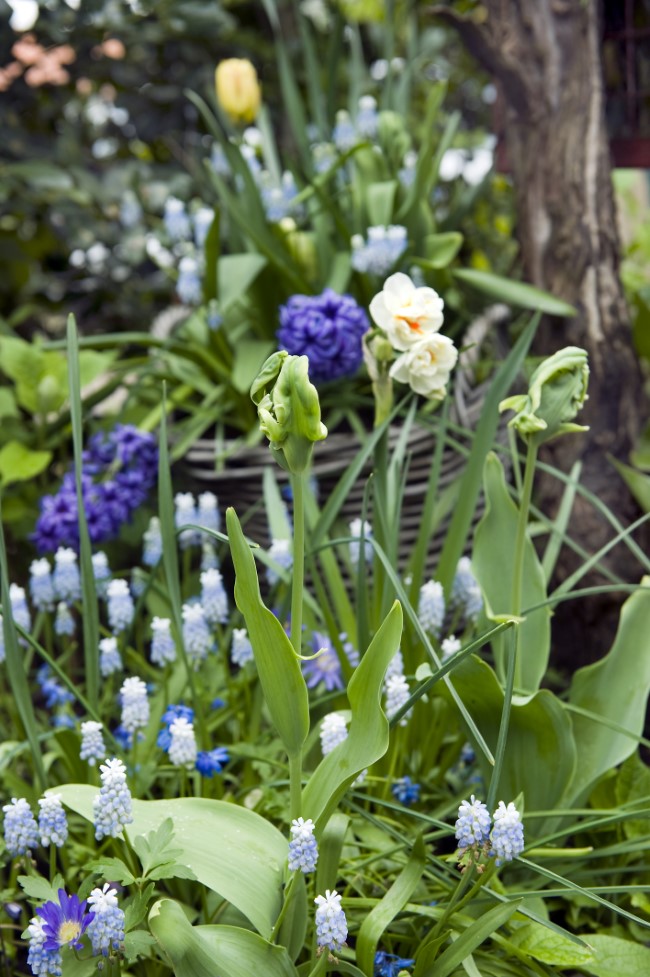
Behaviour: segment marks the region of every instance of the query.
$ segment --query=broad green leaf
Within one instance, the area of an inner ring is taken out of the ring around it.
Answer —
[[[549,690],[541,690],[531,696],[514,696],[510,716],[509,734],[499,782],[498,797],[507,803],[523,793],[527,810],[542,810],[552,808],[560,799],[576,774],[576,749],[572,734],[571,718],[559,700]],[[494,672],[485,662],[472,656],[453,671],[454,687],[493,752],[496,748],[505,695]],[[493,770],[478,750],[477,758],[488,785]]]
[[[589,942],[595,953],[595,958],[593,962],[583,963],[582,968],[596,977],[646,977],[650,972],[650,948],[635,942],[604,934],[594,934],[589,936]]]
[[[20,415],[13,392],[7,388],[0,388],[0,418],[17,417]]]
[[[528,284],[516,281],[487,272],[474,269],[460,269],[451,272],[456,279],[477,289],[490,297],[502,302],[552,315],[571,317],[577,315],[574,307],[549,293]]]
[[[427,235],[424,241],[424,255],[427,265],[435,269],[446,268],[457,254],[463,244],[463,235],[458,232],[447,232]]]
[[[495,620],[506,617],[512,613],[513,559],[519,511],[507,491],[502,464],[495,453],[490,453],[485,461],[484,482],[486,509],[475,531],[473,558],[473,568],[484,595],[488,617]],[[518,627],[518,654],[522,688],[532,692],[537,689],[546,671],[550,648],[550,608],[544,607],[531,613]],[[547,597],[544,573],[532,541],[526,536],[523,569],[522,603],[523,609],[542,603]],[[505,671],[504,660],[505,639],[499,636],[494,643],[498,674],[503,677]]]
[[[262,255],[254,253],[246,254],[223,255],[218,259],[217,272],[218,298],[220,307],[222,311],[232,302],[243,296],[267,263],[267,259]]]
[[[232,556],[236,574],[234,593],[237,606],[244,616],[266,702],[273,722],[289,755],[296,756],[300,752],[309,731],[309,706],[307,689],[297,656],[280,621],[264,604],[261,597],[255,562],[234,509],[228,508],[226,515],[227,527]]]
[[[647,808],[650,797],[650,768],[640,758],[637,751],[624,762],[618,772],[615,783],[616,801],[620,806],[636,804]],[[638,820],[626,819],[622,821],[622,828],[627,838],[645,837],[648,833],[648,822],[646,814],[640,813]]]
[[[650,578],[644,577],[642,582],[644,586],[629,597],[622,606],[618,629],[613,646],[608,654],[599,661],[578,670],[573,677],[569,694],[570,703],[595,714],[594,719],[575,713],[572,718],[578,759],[576,774],[571,786],[570,797],[574,799],[584,796],[601,775],[619,764],[636,750],[635,739],[600,723],[597,718],[602,716],[640,736],[643,732],[650,682],[650,646],[647,641],[650,630]]]
[[[554,966],[565,967],[583,967],[595,958],[593,951],[587,946],[580,946],[568,938],[538,923],[528,922],[517,928],[509,938],[509,942],[541,962]],[[584,938],[587,943],[591,944],[591,934]]]
[[[297,972],[283,947],[273,945],[251,931],[231,926],[202,925],[194,927],[190,924],[181,907],[175,901],[164,899],[154,904],[149,915],[149,926],[164,953],[172,961],[175,977],[249,977],[256,974],[262,977],[297,977]]]
[[[48,451],[33,450],[20,442],[11,439],[0,450],[0,480],[5,486],[16,482],[30,480],[46,469],[52,459],[52,452]]]
[[[357,962],[362,970],[369,975],[373,974],[375,956],[379,942],[385,930],[410,899],[422,876],[426,862],[426,853],[421,834],[419,835],[406,865],[382,899],[365,918],[359,930],[356,945]]]
[[[23,180],[36,190],[50,190],[59,192],[72,189],[74,185],[68,170],[55,164],[40,160],[31,160],[9,164],[3,168],[5,176],[16,177]]]
[[[397,188],[397,180],[381,182],[376,182],[368,186],[366,196],[366,206],[370,225],[380,225],[385,226],[391,224],[392,220],[393,207]]]
[[[20,886],[30,901],[36,903],[45,902],[51,900],[57,900],[58,896],[58,889],[65,886],[64,879],[57,873],[51,883],[44,878],[39,876],[27,876],[23,875],[19,876],[17,880]]]
[[[237,354],[234,358],[231,380],[234,387],[239,393],[248,395],[251,386],[261,367],[271,353],[278,347],[274,341],[264,341],[253,339],[245,339],[237,342]]]
[[[179,860],[193,872],[199,882],[221,895],[243,913],[263,936],[268,936],[281,908],[281,888],[287,855],[287,841],[268,821],[248,809],[221,801],[199,798],[182,798],[169,800],[145,801],[133,799],[133,822],[127,829],[130,838],[157,830],[168,817],[172,819],[174,826],[174,847],[180,850]],[[64,803],[89,821],[93,822],[93,801],[98,789],[86,785],[68,784],[55,788]]]
[[[448,977],[463,961],[468,956],[498,929],[509,920],[518,908],[522,900],[518,900],[497,906],[485,913],[468,927],[436,960],[432,966],[422,973],[421,977]]]
[[[347,789],[359,773],[384,755],[389,744],[389,725],[381,706],[382,684],[387,667],[397,651],[401,640],[403,619],[401,604],[395,602],[354,672],[347,689],[352,716],[347,739],[324,757],[310,778],[303,792],[303,810],[306,816],[313,819],[319,829],[325,823]]]

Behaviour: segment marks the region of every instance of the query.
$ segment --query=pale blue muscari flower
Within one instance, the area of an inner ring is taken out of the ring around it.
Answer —
[[[190,239],[191,235],[191,224],[183,201],[175,197],[171,196],[166,200],[164,208],[163,220],[165,228],[170,239],[174,242]]]
[[[218,175],[228,177],[231,171],[224,149],[220,143],[214,143],[211,150],[210,161],[212,168]]]
[[[28,632],[31,630],[31,616],[27,602],[25,589],[16,584],[12,583],[9,588],[9,593],[12,615],[14,622]]]
[[[452,585],[450,604],[453,610],[460,610],[466,619],[471,622],[476,621],[483,607],[483,601],[480,588],[471,568],[471,561],[469,557],[463,555],[458,563]]]
[[[338,151],[343,153],[354,147],[360,141],[357,132],[349,114],[346,110],[338,110],[335,119],[335,125],[332,134],[332,139]]]
[[[211,492],[205,492],[198,495],[197,520],[197,524],[206,529],[215,532],[219,531],[221,522],[217,496]],[[206,535],[202,538],[208,542],[212,541],[211,537]]]
[[[145,592],[147,588],[147,583],[148,577],[145,571],[143,571],[141,567],[135,566],[131,569],[130,582],[130,591],[133,597],[137,599],[141,597]]]
[[[420,587],[418,607],[418,618],[423,629],[437,637],[439,636],[444,620],[445,608],[443,585],[431,579]]]
[[[143,210],[135,194],[131,191],[127,191],[124,195],[120,203],[119,220],[123,227],[130,229],[136,226],[142,218]]]
[[[39,799],[39,828],[41,843],[44,847],[51,844],[61,847],[65,844],[68,836],[68,827],[66,815],[61,800],[61,794],[49,794]]]
[[[374,550],[371,542],[372,536],[372,525],[367,521],[363,521],[359,518],[355,518],[349,524],[350,535],[358,538],[349,543],[350,560],[355,567],[358,565],[361,547],[361,535],[363,529],[364,545],[364,557],[366,564],[371,564],[373,560]]]
[[[265,172],[264,179],[260,186],[260,193],[267,220],[272,223],[278,223],[296,211],[295,199],[298,195],[298,191],[293,174],[289,170],[282,173],[280,185],[274,184]]]
[[[500,801],[497,809],[493,815],[494,825],[490,836],[491,846],[490,854],[495,856],[497,867],[505,861],[510,861],[521,853],[524,848],[524,830],[520,814],[512,801],[506,806],[504,802]]]
[[[376,100],[373,96],[367,95],[359,99],[355,123],[358,134],[365,139],[373,139],[377,136],[379,119]]]
[[[389,663],[389,664],[385,674],[384,681],[385,683],[392,677],[396,675],[404,675],[404,665],[402,652],[399,648]]]
[[[407,189],[411,187],[415,181],[417,166],[417,153],[411,149],[404,155],[403,164],[398,173],[399,180],[402,186]]]
[[[228,609],[228,600],[220,571],[214,568],[203,571],[200,576],[201,588],[201,604],[207,621],[211,625],[227,623],[229,614]]]
[[[360,235],[354,235],[351,240],[352,249],[351,262],[353,269],[362,273],[368,273],[383,277],[388,274],[407,248],[408,244],[407,229],[401,225],[370,226],[367,230],[367,240]]]
[[[169,759],[173,765],[189,768],[193,768],[197,759],[197,745],[194,731],[193,722],[182,716],[177,718],[170,724],[169,729],[171,740],[168,751]]]
[[[484,845],[489,839],[491,824],[491,819],[486,805],[471,795],[470,801],[463,800],[458,809],[458,818],[455,824],[455,833],[458,844],[461,849]]]
[[[319,174],[327,172],[336,162],[337,158],[335,148],[332,143],[316,143],[311,146],[312,159],[315,173]]]
[[[408,683],[403,674],[394,674],[385,682],[384,689],[386,698],[385,705],[385,712],[388,719],[392,719],[407,701],[410,695]],[[399,726],[406,726],[413,711],[409,709],[399,721]]]
[[[114,633],[118,634],[130,627],[134,618],[135,608],[128,584],[124,579],[112,579],[108,585],[107,590],[107,610],[109,626]]]
[[[60,600],[71,602],[81,599],[81,580],[75,551],[71,548],[59,547],[54,556],[53,582],[56,596]]]
[[[203,248],[211,225],[214,219],[214,210],[208,207],[202,206],[193,214],[194,239],[197,249]]]
[[[32,561],[30,568],[30,581],[29,586],[31,598],[35,608],[40,611],[49,611],[53,609],[55,602],[54,586],[51,567],[47,557]]]
[[[117,637],[111,636],[107,636],[99,641],[99,664],[101,676],[105,678],[123,669],[123,662],[118,647]]]
[[[243,143],[240,147],[241,154],[247,164],[252,175],[256,182],[258,181],[262,172],[262,167],[257,155],[256,147],[246,143]]]
[[[214,641],[202,605],[198,603],[184,604],[182,608],[183,626],[183,642],[188,656],[195,666],[202,660],[206,658],[208,653],[212,650]]]
[[[201,303],[203,297],[203,293],[199,263],[196,258],[186,254],[179,262],[179,273],[176,285],[176,291],[181,302],[185,305],[197,305]]]
[[[314,900],[317,907],[315,916],[316,930],[316,939],[320,953],[326,949],[331,952],[339,952],[346,943],[348,932],[346,917],[341,905],[341,896],[335,891],[326,890],[325,896],[318,895]]]
[[[459,638],[453,635],[451,635],[442,641],[441,646],[442,655],[441,658],[443,662],[461,649],[461,642]]]
[[[162,537],[159,517],[154,516],[150,519],[148,527],[143,536],[143,540],[144,546],[143,551],[142,562],[147,566],[153,567],[159,562],[162,557]]]
[[[174,498],[175,508],[175,526],[177,530],[181,530],[185,526],[198,524],[199,518],[196,504],[193,494],[189,493],[177,493]],[[197,544],[200,540],[200,533],[194,529],[185,529],[178,534],[179,543],[182,549],[192,545]]]
[[[112,951],[119,951],[124,941],[125,932],[125,913],[118,907],[117,890],[111,887],[109,883],[105,883],[102,889],[96,888],[92,890],[88,898],[88,909],[95,915],[88,927],[87,932],[91,942],[93,955],[109,956]]]
[[[299,870],[306,874],[315,871],[318,858],[318,848],[314,833],[314,825],[313,820],[300,817],[293,820],[290,828],[291,838],[289,845],[288,860],[289,871]]]
[[[102,551],[98,551],[92,555],[92,563],[97,595],[105,599],[108,585],[111,579],[111,572],[106,553]]]
[[[81,723],[81,734],[82,738],[80,750],[80,759],[87,760],[90,766],[94,766],[97,760],[101,760],[105,758],[107,753],[103,737],[103,725],[99,722],[91,720]]]
[[[201,572],[212,569],[219,569],[219,560],[217,554],[216,549],[212,543],[204,541],[201,545]]]
[[[334,712],[326,715],[321,722],[320,731],[320,739],[323,756],[327,755],[336,747],[347,739],[348,733],[346,721],[344,717],[338,713]]]
[[[291,542],[287,539],[273,539],[267,554],[282,568],[288,570],[293,566],[293,556]],[[267,566],[266,571],[267,581],[271,587],[280,579],[275,570],[271,567]]]
[[[75,633],[75,623],[69,608],[65,602],[61,601],[57,604],[54,626],[55,633],[60,636],[67,636],[72,637]]]
[[[124,827],[133,821],[131,795],[126,782],[126,768],[123,762],[118,758],[108,760],[100,766],[101,786],[99,793],[95,796],[93,804],[93,815],[95,827],[95,836],[98,841],[106,836],[117,837]]]
[[[230,657],[233,663],[241,668],[249,661],[254,659],[253,649],[246,628],[235,628],[232,633],[232,640]]]
[[[31,920],[27,928],[29,944],[27,963],[34,977],[59,977],[62,973],[62,958],[60,950],[46,950],[44,944],[48,938],[44,932],[45,920],[38,916],[34,916]]]
[[[120,689],[121,713],[121,725],[130,733],[135,733],[138,729],[146,727],[149,721],[150,708],[146,685],[144,681],[137,677],[132,676],[125,679]]]
[[[4,839],[9,854],[14,857],[28,853],[39,844],[38,827],[30,806],[25,798],[18,798],[13,797],[10,804],[4,805],[2,809],[5,815],[4,820]]]
[[[168,663],[175,661],[176,657],[176,647],[174,639],[171,633],[171,619],[155,617],[151,621],[152,638],[150,658],[153,664],[163,667]]]

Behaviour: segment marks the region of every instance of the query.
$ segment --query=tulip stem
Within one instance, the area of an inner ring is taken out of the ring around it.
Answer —
[[[291,609],[291,643],[297,655],[301,655],[302,639],[302,620],[304,577],[304,555],[305,541],[304,528],[305,524],[304,507],[304,472],[291,474],[291,479],[293,498],[293,563]]]
[[[511,603],[511,610],[514,616],[521,615],[526,535],[532,492],[538,448],[534,439],[530,437],[528,444],[523,484],[521,494],[514,552]],[[514,676],[515,689],[521,686],[521,666],[519,640],[518,635]]]

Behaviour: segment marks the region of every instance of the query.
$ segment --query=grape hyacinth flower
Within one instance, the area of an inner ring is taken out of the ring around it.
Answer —
[[[176,292],[181,302],[185,305],[198,305],[202,301],[203,291],[201,279],[199,262],[192,256],[186,255],[179,261],[179,273],[176,285]]]
[[[241,668],[249,661],[255,660],[252,646],[246,628],[234,628],[232,633],[232,638],[231,651],[230,655],[232,662]]]
[[[314,822],[310,819],[305,820],[301,817],[293,820],[290,828],[291,838],[289,845],[288,866],[290,871],[300,870],[305,874],[315,871],[318,858],[318,848],[314,833]]]
[[[445,615],[445,604],[442,584],[431,579],[420,587],[418,607],[418,618],[423,629],[439,638]]]
[[[191,236],[191,227],[190,220],[186,211],[184,202],[172,195],[165,201],[163,217],[163,222],[169,238],[175,243],[180,241],[189,239]]]
[[[26,854],[39,845],[38,826],[26,798],[12,798],[11,803],[3,806],[4,817],[4,838],[7,849],[12,857]]]
[[[470,801],[463,800],[458,809],[458,818],[455,824],[455,834],[460,849],[475,848],[485,845],[490,838],[491,819],[486,805],[471,795]]]
[[[396,955],[382,951],[378,951],[375,955],[374,964],[374,977],[399,977],[400,972],[410,967],[415,963],[415,959],[402,958]]]
[[[151,621],[152,639],[150,657],[153,664],[163,667],[168,663],[174,662],[176,658],[176,647],[174,639],[171,633],[171,619],[155,617]]]
[[[215,532],[219,532],[221,521],[218,506],[218,500],[215,494],[211,492],[203,492],[198,497],[197,523],[203,528]],[[212,540],[208,535],[203,539]]]
[[[69,896],[61,887],[58,891],[58,902],[49,901],[37,909],[37,914],[43,921],[43,932],[45,936],[44,949],[50,951],[57,951],[66,946],[76,950],[83,949],[81,938],[93,918],[93,913],[85,913],[86,901],[80,902],[76,894]]]
[[[142,562],[147,566],[152,567],[156,566],[162,557],[162,537],[159,517],[154,516],[150,519],[148,527],[143,534],[143,549]]]
[[[171,739],[168,752],[169,758],[173,765],[188,768],[194,767],[197,759],[197,747],[193,723],[184,717],[178,717],[168,726]]]
[[[260,174],[259,183],[260,196],[266,218],[271,223],[279,223],[296,211],[295,199],[298,195],[298,191],[293,174],[289,171],[284,171],[278,184],[269,172],[265,170]]]
[[[441,642],[442,661],[445,661],[461,649],[461,642],[459,638],[453,635],[450,635]]]
[[[59,547],[54,555],[53,583],[57,599],[69,602],[79,600],[81,596],[81,580],[77,560],[76,552],[71,547]]]
[[[365,312],[350,295],[339,295],[328,287],[320,296],[294,295],[280,309],[280,327],[277,333],[278,347],[296,355],[307,355],[309,362],[309,375],[312,382],[327,381],[353,376],[358,370],[362,361],[362,337],[369,327],[369,321]]]
[[[323,756],[327,755],[336,747],[347,739],[348,733],[346,719],[339,713],[334,712],[326,715],[321,722],[320,733],[320,739]]]
[[[174,498],[175,510],[175,526],[177,530],[181,530],[184,526],[198,524],[199,518],[194,496],[189,493],[177,493]],[[184,549],[199,542],[200,537],[198,532],[193,529],[188,529],[180,532],[178,536],[180,547]]]
[[[201,561],[200,568],[201,572],[211,569],[219,569],[219,560],[217,554],[216,549],[212,543],[204,540],[201,545]]]
[[[200,576],[201,590],[201,603],[207,622],[211,625],[228,623],[228,600],[221,573],[218,569],[210,569],[202,572]]]
[[[400,225],[379,226],[368,227],[366,240],[359,233],[352,236],[351,243],[352,247],[351,262],[353,269],[359,272],[373,274],[380,277],[386,275],[393,267],[406,250],[408,245],[407,229]]]
[[[135,608],[128,584],[124,579],[113,579],[107,586],[107,610],[109,625],[114,634],[118,634],[130,627],[134,618]]]
[[[480,588],[471,568],[471,561],[469,557],[463,555],[458,563],[452,585],[450,604],[454,611],[459,610],[468,622],[476,621],[483,607],[483,600]]]
[[[120,696],[122,708],[121,717],[121,724],[127,731],[134,733],[139,729],[145,727],[149,723],[150,709],[146,685],[144,681],[134,676],[125,679],[120,690]]]
[[[166,752],[169,750],[171,743],[171,737],[170,726],[178,719],[182,718],[192,724],[194,720],[194,710],[189,706],[180,703],[169,705],[161,718],[162,727],[158,734],[157,741],[157,746]]]
[[[346,943],[348,932],[346,917],[341,905],[341,896],[335,891],[326,890],[325,896],[319,895],[314,900],[317,907],[315,916],[316,930],[316,940],[320,952],[326,949],[331,952],[339,952]]]
[[[106,836],[117,837],[125,826],[133,821],[132,812],[132,801],[130,792],[126,782],[126,768],[123,762],[118,758],[108,760],[100,766],[101,786],[99,793],[95,796],[93,804],[93,815],[95,827],[95,836],[98,841]]]
[[[35,916],[31,920],[27,928],[27,932],[29,943],[27,963],[35,977],[59,977],[62,973],[62,957],[59,949],[51,950],[45,949],[46,936],[44,931],[45,923],[42,918]]]
[[[202,605],[197,602],[187,603],[182,606],[182,615],[183,619],[182,632],[183,641],[187,655],[194,665],[198,668],[199,663],[206,658],[208,653],[213,649],[214,641]]]
[[[268,553],[269,557],[283,569],[290,570],[293,565],[293,555],[291,546],[291,542],[287,539],[273,539],[269,548]],[[280,578],[276,571],[270,566],[266,566],[266,578],[269,585],[273,586]]]
[[[199,250],[203,248],[211,225],[214,219],[214,210],[208,207],[202,206],[193,215],[193,224],[195,245]]]
[[[197,757],[195,766],[197,771],[204,777],[210,778],[215,774],[220,773],[230,760],[228,750],[224,747],[218,747],[208,751],[199,751]]]
[[[30,581],[29,586],[31,598],[35,608],[40,611],[49,611],[53,609],[55,602],[55,596],[53,578],[50,564],[46,557],[32,561],[30,568]]]
[[[123,662],[118,647],[117,637],[112,636],[108,636],[99,640],[99,666],[101,675],[105,678],[123,669]]]
[[[520,814],[512,801],[506,806],[504,802],[500,801],[497,809],[493,814],[494,824],[490,837],[491,845],[491,850],[490,854],[495,856],[497,867],[505,861],[510,861],[521,853],[524,848],[524,831]]]
[[[339,152],[344,153],[355,146],[360,141],[354,125],[349,114],[346,110],[340,110],[336,112],[335,121],[335,125],[332,134],[332,140]]]
[[[45,705],[48,710],[74,701],[74,696],[69,690],[65,688],[52,676],[49,665],[45,664],[38,669],[36,677],[45,701]]]
[[[390,720],[397,714],[404,704],[408,701],[410,694],[408,683],[403,674],[394,674],[384,683],[384,690],[386,698],[385,703],[385,709],[386,717]],[[412,714],[412,709],[409,709],[402,717],[399,721],[399,726],[406,726]]]
[[[106,553],[101,551],[92,554],[92,560],[93,572],[97,593],[99,597],[106,597],[108,585],[111,579],[111,573]]]
[[[59,636],[65,636],[72,637],[75,633],[75,623],[69,608],[65,602],[61,601],[57,604],[54,626],[55,633]]]
[[[419,800],[421,788],[420,784],[413,782],[409,776],[404,776],[394,782],[391,788],[391,792],[398,801],[408,807]]]
[[[364,544],[364,559],[366,564],[371,564],[373,560],[374,550],[370,539],[372,539],[372,529],[371,524],[367,521],[363,521],[359,518],[355,518],[349,524],[350,535],[358,538],[349,543],[349,548],[350,560],[354,567],[358,566],[361,547],[361,535],[363,530]]]
[[[68,827],[66,815],[61,800],[61,794],[48,794],[41,798],[38,802],[40,808],[38,821],[41,843],[44,847],[51,844],[61,848],[65,843],[68,836]]]
[[[105,758],[107,753],[103,737],[103,727],[101,723],[93,720],[89,720],[81,723],[81,733],[82,739],[80,751],[80,759],[87,760],[90,766],[94,766],[97,760],[101,760]]]
[[[25,589],[14,583],[9,586],[9,593],[12,615],[14,622],[28,632],[31,630],[31,616],[27,602]]]
[[[398,650],[390,661],[385,674],[384,681],[385,682],[394,675],[404,675],[404,665],[402,653],[400,649]]]
[[[102,889],[96,888],[92,890],[88,898],[88,904],[93,914],[93,918],[88,927],[88,935],[91,941],[93,955],[109,956],[112,951],[118,952],[124,943],[125,915],[118,905],[117,890],[111,887],[109,883],[105,883]]]

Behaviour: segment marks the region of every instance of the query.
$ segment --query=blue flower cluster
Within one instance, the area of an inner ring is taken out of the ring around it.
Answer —
[[[91,542],[95,543],[113,538],[118,534],[121,527],[144,502],[156,479],[158,452],[155,438],[131,425],[116,425],[112,431],[93,435],[83,456],[82,497]],[[77,497],[74,472],[70,470],[64,476],[58,493],[41,498],[40,513],[33,538],[39,552],[52,552],[62,545],[79,549]]]
[[[293,295],[280,310],[280,328],[277,333],[278,345],[293,355],[308,355],[310,379],[315,382],[333,380],[354,375],[362,363],[362,337],[369,328],[369,322],[365,312],[350,295],[340,295],[328,288],[319,296]]]
[[[168,753],[172,743],[172,733],[171,726],[178,720],[183,720],[191,725],[194,720],[194,710],[189,706],[180,703],[168,706],[163,715],[161,721],[162,727],[158,734],[157,741],[157,746]],[[198,751],[194,767],[203,776],[209,778],[221,772],[230,759],[228,751],[225,747],[218,747],[208,751]]]
[[[459,807],[455,828],[456,838],[461,850],[471,849],[478,854],[478,849],[483,847],[491,857],[495,857],[497,866],[501,865],[504,861],[510,861],[524,851],[524,830],[520,814],[512,801],[507,805],[501,800],[493,816],[494,825],[486,806],[472,794],[470,802],[464,800]]]
[[[406,969],[414,964],[414,959],[402,958],[396,955],[388,953],[384,951],[378,951],[375,956],[374,965],[374,977],[397,977],[401,971]]]

